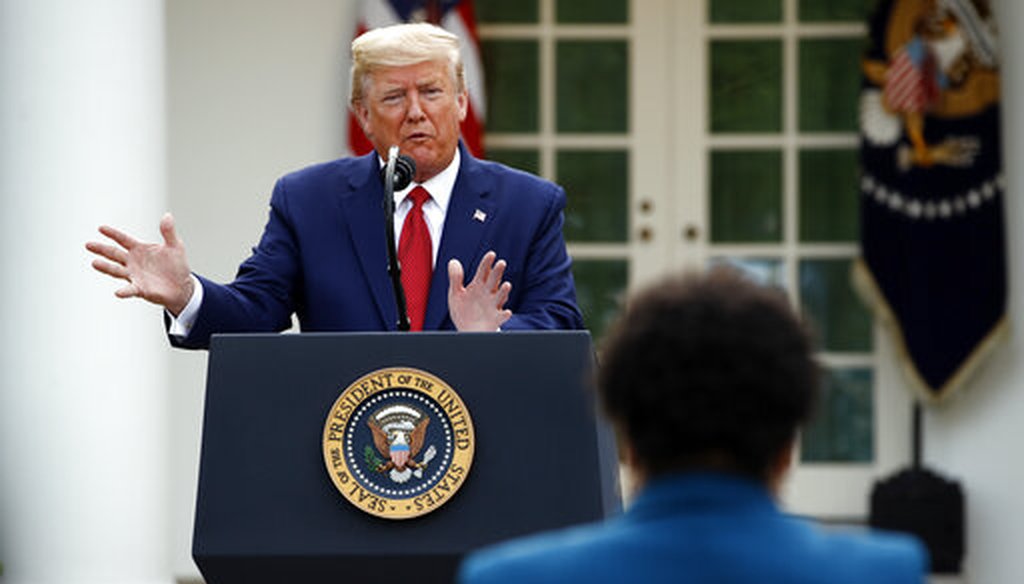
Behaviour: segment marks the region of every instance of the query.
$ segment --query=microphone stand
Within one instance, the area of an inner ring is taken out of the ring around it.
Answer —
[[[409,331],[411,327],[407,311],[406,299],[401,281],[401,268],[398,260],[395,241],[394,220],[395,205],[394,201],[395,181],[395,169],[398,156],[398,146],[390,146],[388,153],[388,158],[384,173],[384,197],[383,201],[388,259],[388,272],[390,277],[395,298],[398,317],[397,329],[404,332]]]

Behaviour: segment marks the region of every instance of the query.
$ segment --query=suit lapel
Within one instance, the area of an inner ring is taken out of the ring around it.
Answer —
[[[460,144],[461,154],[461,165],[446,215],[439,252],[432,279],[424,325],[425,330],[434,330],[450,326],[447,299],[449,284],[447,265],[450,259],[458,259],[464,267],[466,283],[470,280],[485,250],[480,249],[481,240],[494,211],[494,202],[490,195],[492,186],[488,176],[477,161]]]
[[[340,196],[343,220],[347,222],[355,251],[359,259],[366,281],[370,287],[379,314],[389,331],[395,329],[397,314],[394,296],[387,270],[387,254],[383,215],[383,186],[378,178],[378,157],[372,152],[363,158],[359,172],[353,174],[349,179],[350,190]]]

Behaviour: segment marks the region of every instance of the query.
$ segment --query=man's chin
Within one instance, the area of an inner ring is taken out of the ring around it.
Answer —
[[[402,153],[412,157],[416,163],[417,169],[426,169],[435,165],[437,161],[437,155],[432,149],[422,148],[411,148],[407,149],[403,149]]]
[[[427,161],[436,157],[435,146],[431,140],[404,140],[401,145],[401,151],[413,157],[418,163],[422,160]]]

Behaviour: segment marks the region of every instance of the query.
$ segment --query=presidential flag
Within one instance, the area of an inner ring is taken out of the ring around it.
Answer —
[[[869,22],[870,41],[862,62],[863,79],[860,100],[861,161],[861,256],[854,266],[854,282],[862,296],[893,333],[900,358],[913,385],[930,402],[941,400],[960,386],[1007,330],[1006,303],[1007,287],[1003,213],[1005,184],[1000,143],[999,65],[993,16],[987,2],[967,0],[881,0]]]
[[[358,8],[356,36],[371,29],[406,22],[430,22],[438,25],[459,37],[469,99],[466,119],[462,123],[461,130],[463,142],[475,157],[484,157],[483,132],[485,116],[485,103],[483,69],[472,0],[361,0]],[[372,146],[363,133],[354,116],[350,112],[348,122],[349,147],[352,153],[359,155],[371,152]]]

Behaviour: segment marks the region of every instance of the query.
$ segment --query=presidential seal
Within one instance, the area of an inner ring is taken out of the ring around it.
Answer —
[[[471,466],[475,445],[475,436],[470,414],[458,394],[441,379],[425,371],[410,368],[392,367],[368,373],[345,388],[330,410],[324,427],[322,445],[327,472],[340,493],[351,503],[365,512],[389,519],[408,519],[434,511],[453,497],[465,481]]]

